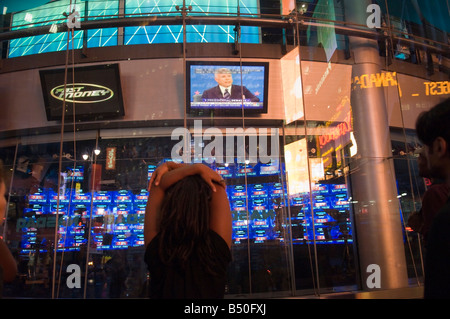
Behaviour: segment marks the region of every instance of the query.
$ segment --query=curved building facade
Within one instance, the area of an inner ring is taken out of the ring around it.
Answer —
[[[3,286],[4,298],[145,298],[149,277],[144,260],[143,224],[149,178],[159,163],[170,161],[207,164],[225,178],[233,221],[232,261],[227,275],[226,298],[274,298],[332,296],[338,293],[390,293],[397,291],[420,298],[423,284],[423,240],[407,224],[408,216],[421,208],[421,198],[430,181],[418,175],[417,152],[421,145],[414,132],[417,115],[450,96],[449,6],[447,1],[292,0],[174,1],[141,1],[135,0],[95,1],[4,1],[1,23],[0,100],[3,109],[0,121],[0,157],[8,174],[7,188],[8,210],[0,233],[19,264],[16,280]],[[227,69],[239,91],[223,100],[214,76],[218,69]]]

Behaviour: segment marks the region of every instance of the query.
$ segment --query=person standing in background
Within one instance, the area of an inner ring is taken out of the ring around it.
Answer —
[[[446,203],[439,211],[434,218],[427,237],[425,261],[424,299],[450,299],[450,201],[448,198]],[[416,131],[419,139],[424,143],[427,162],[430,170],[431,177],[442,179],[449,188],[450,186],[450,98],[418,116],[416,123]]]
[[[442,179],[431,177],[426,157],[425,151],[422,147],[419,151],[418,163],[419,175],[424,178],[429,179],[431,183],[426,190],[422,198],[422,206],[420,211],[411,213],[408,219],[408,225],[416,232],[421,234],[425,245],[426,245],[428,233],[434,218],[437,213],[442,207],[446,203],[450,189],[444,182]]]

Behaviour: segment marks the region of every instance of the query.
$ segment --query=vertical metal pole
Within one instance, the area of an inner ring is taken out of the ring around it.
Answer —
[[[119,18],[124,18],[125,16],[125,5],[124,1],[126,0],[119,0],[118,17]],[[124,45],[124,27],[118,27],[118,41],[117,45],[119,46]]]
[[[182,65],[183,69],[183,72],[190,72],[190,70],[186,70],[186,52],[187,48],[186,45],[187,41],[186,24],[186,15],[187,13],[186,2],[187,1],[183,0],[182,15],[183,40],[182,47],[183,53],[182,51],[183,61]],[[184,138],[183,159],[183,163],[191,163],[190,141],[189,134],[185,134]],[[183,121],[184,119],[184,124],[185,132],[187,132],[187,107],[186,103],[187,103],[186,99],[184,98],[185,103],[184,108],[184,113],[183,111],[184,116]],[[187,91],[187,84],[186,79],[187,73],[183,78],[183,96],[186,97]]]
[[[306,152],[308,177],[309,193],[309,198],[311,210],[310,212],[311,216],[311,223],[313,239],[312,238],[313,253],[311,253],[311,247],[310,243],[307,243],[308,253],[310,266],[314,292],[316,296],[320,297],[320,278],[318,260],[317,245],[315,229],[315,212],[313,202],[313,195],[311,187],[312,183],[310,161],[309,152]],[[297,47],[299,58],[299,72],[301,80],[301,84],[303,82],[302,62],[300,41],[300,30],[299,25],[301,23],[301,17],[299,14],[297,1],[295,4],[295,28],[293,28],[294,32],[294,43]],[[302,97],[303,115],[303,126],[305,139],[307,140],[308,133],[307,126],[307,114],[305,101]],[[305,95],[303,84],[301,89],[303,98]],[[307,212],[305,212],[305,225],[307,225]],[[309,237],[307,241],[310,241]]]
[[[401,288],[408,286],[408,279],[400,213],[392,154],[389,124],[384,91],[382,87],[358,85],[358,81],[364,80],[382,73],[377,41],[360,38],[350,37],[350,47],[355,61],[352,71],[353,86],[351,96],[351,101],[353,116],[353,129],[358,148],[358,154],[351,161],[351,177],[354,205],[354,218],[357,240],[362,286],[364,290]],[[345,0],[345,6],[347,21],[364,25],[368,16],[367,7],[372,2],[367,0]],[[373,272],[370,265],[375,265],[379,268],[380,286],[373,286],[369,277]]]

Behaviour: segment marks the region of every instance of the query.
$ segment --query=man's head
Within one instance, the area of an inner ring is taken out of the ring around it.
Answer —
[[[430,171],[432,177],[441,178],[450,183],[450,99],[447,99],[424,113],[420,114],[416,122],[416,129],[418,137],[425,145],[425,153]]]
[[[227,87],[231,86],[233,82],[232,74],[230,70],[226,68],[220,68],[216,70],[215,75],[215,79],[216,81],[220,86]]]

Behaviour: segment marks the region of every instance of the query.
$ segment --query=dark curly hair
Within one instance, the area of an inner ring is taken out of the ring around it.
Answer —
[[[449,98],[433,107],[431,109],[420,114],[416,122],[416,130],[419,140],[428,146],[431,146],[437,137],[441,137],[445,140],[448,145],[450,145],[450,98]],[[450,153],[450,147],[449,150]]]
[[[178,269],[183,270],[189,259],[193,256],[199,259],[209,273],[215,274],[216,263],[210,238],[209,239],[210,223],[210,203],[212,191],[209,185],[198,175],[193,175],[184,178],[168,188],[161,206],[160,236],[159,247],[159,252],[161,260],[166,264],[176,265]]]

